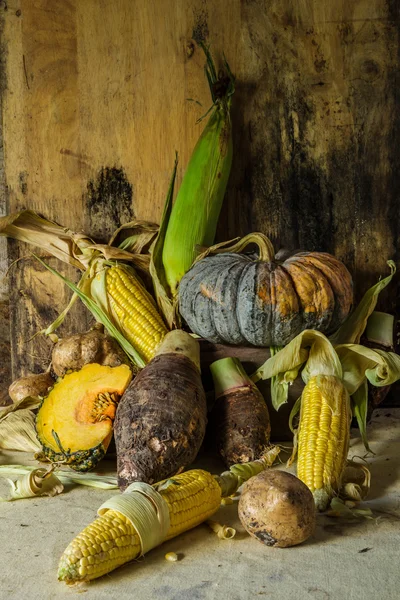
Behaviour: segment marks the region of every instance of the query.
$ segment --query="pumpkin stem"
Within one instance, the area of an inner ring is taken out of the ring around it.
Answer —
[[[267,236],[258,232],[253,232],[240,239],[236,238],[233,240],[223,242],[214,245],[210,247],[197,257],[193,264],[198,262],[210,254],[227,253],[239,253],[247,246],[253,243],[257,245],[259,249],[259,261],[271,262],[274,260],[275,254],[272,243]]]

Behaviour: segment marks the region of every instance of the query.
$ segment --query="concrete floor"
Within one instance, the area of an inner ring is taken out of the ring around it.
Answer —
[[[215,517],[220,522],[237,527],[237,535],[232,541],[221,541],[204,524],[155,549],[138,562],[129,564],[92,583],[71,587],[57,581],[57,567],[59,558],[70,540],[93,519],[99,505],[114,493],[78,486],[71,488],[58,497],[33,499],[0,504],[1,558],[0,581],[0,599],[46,600],[79,598],[82,593],[85,600],[119,599],[158,600],[192,600],[270,598],[274,600],[399,600],[400,593],[400,409],[388,409],[377,412],[368,429],[371,447],[377,453],[370,461],[372,484],[369,500],[364,504],[373,510],[378,519],[349,522],[320,515],[315,535],[303,545],[287,549],[268,548],[246,535],[238,520],[236,505],[222,507]],[[0,457],[1,464],[22,463],[22,454],[3,453]],[[354,431],[349,457],[365,454]],[[163,557],[170,550],[182,556],[177,563],[169,563]],[[219,464],[203,460],[196,466],[207,466],[217,472],[222,469]]]

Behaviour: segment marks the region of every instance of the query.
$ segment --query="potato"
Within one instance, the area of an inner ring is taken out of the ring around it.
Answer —
[[[40,396],[42,397],[47,395],[48,389],[53,386],[55,382],[49,371],[39,374],[34,374],[23,377],[16,380],[9,386],[8,392],[11,399],[16,402],[30,396],[36,397]]]
[[[267,470],[250,479],[243,487],[238,507],[239,517],[243,526],[249,534],[268,546],[281,547],[287,547],[299,544],[306,540],[314,532],[316,521],[316,510],[312,493],[305,484],[292,474],[279,470]]]
[[[56,376],[62,377],[70,370],[74,371],[79,370],[86,364],[94,363],[106,366],[114,367],[128,363],[127,357],[116,341],[104,333],[104,327],[100,324],[96,324],[92,329],[87,332],[70,336],[66,338],[59,340],[55,345],[52,352],[52,370]]]

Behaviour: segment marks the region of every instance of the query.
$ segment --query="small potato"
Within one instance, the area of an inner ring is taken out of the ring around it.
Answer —
[[[313,496],[307,486],[295,476],[287,472],[279,470],[267,470],[253,477],[244,485],[238,507],[239,517],[243,526],[249,534],[268,546],[281,547],[287,547],[299,544],[311,536],[315,528],[316,520],[316,511]]]
[[[106,366],[114,367],[128,363],[127,357],[116,341],[104,333],[104,327],[100,324],[96,324],[92,329],[87,332],[70,336],[60,340],[55,345],[52,352],[52,369],[55,375],[62,378],[69,370],[75,371],[79,370],[86,364],[94,363]]]
[[[8,393],[13,402],[16,402],[30,396],[35,397],[47,395],[48,389],[54,385],[54,380],[51,376],[49,371],[44,373],[28,375],[28,376],[20,378],[14,381],[9,387]]]

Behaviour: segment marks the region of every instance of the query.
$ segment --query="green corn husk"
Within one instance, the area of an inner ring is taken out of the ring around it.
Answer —
[[[218,219],[230,172],[232,160],[232,140],[230,111],[231,105],[231,97],[234,91],[234,78],[225,60],[224,65],[226,72],[217,76],[216,70],[211,56],[207,48],[203,46],[207,58],[206,73],[213,101],[212,111],[207,124],[196,145],[183,178],[168,224],[164,242],[162,257],[166,280],[173,296],[175,296],[180,279],[190,268],[195,258],[197,246],[211,246],[214,240]]]

